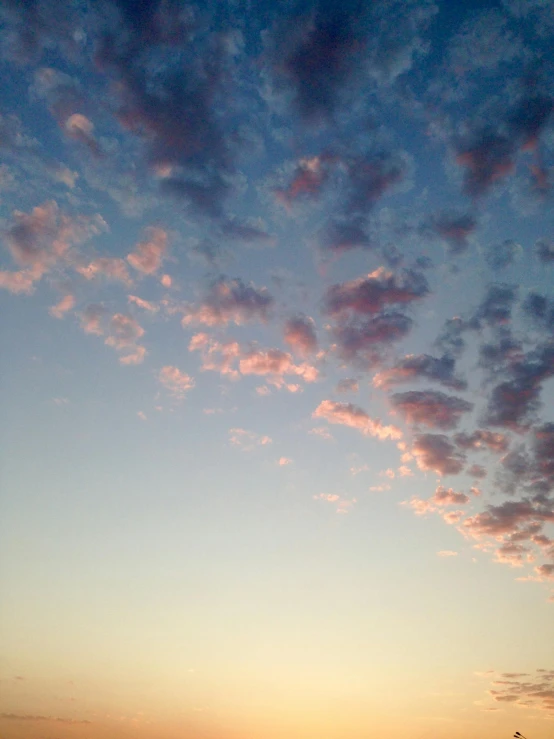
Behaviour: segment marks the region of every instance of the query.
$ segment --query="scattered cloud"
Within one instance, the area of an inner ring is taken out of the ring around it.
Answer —
[[[254,432],[239,428],[231,428],[229,431],[229,440],[232,445],[238,447],[243,451],[252,451],[258,447],[262,446],[266,446],[272,443],[271,437],[264,435],[259,435]]]
[[[183,399],[186,395],[195,385],[195,381],[191,376],[184,372],[180,371],[177,367],[168,365],[163,367],[159,372],[158,376],[158,380],[171,395],[177,399]]]
[[[137,244],[134,251],[127,255],[127,262],[136,270],[145,275],[151,275],[156,273],[160,268],[167,249],[167,244],[168,238],[167,233],[164,229],[157,227],[151,227],[146,230],[147,239]]]
[[[405,419],[408,423],[446,430],[452,429],[458,425],[462,416],[472,410],[473,404],[460,398],[447,395],[439,391],[426,390],[428,391],[412,391],[394,394],[390,398],[393,406]]]
[[[372,419],[367,413],[357,406],[348,403],[344,403],[327,400],[321,402],[312,415],[313,418],[322,418],[330,423],[347,426],[358,430],[365,435],[372,436],[381,439],[399,439],[402,435],[401,431],[395,426],[385,425],[379,420]]]
[[[222,326],[232,323],[239,325],[253,321],[259,321],[266,322],[274,300],[265,287],[259,288],[252,284],[247,285],[240,279],[228,279],[223,277],[212,284],[204,299],[197,305],[188,305],[184,307],[183,326],[202,324],[208,326]]]

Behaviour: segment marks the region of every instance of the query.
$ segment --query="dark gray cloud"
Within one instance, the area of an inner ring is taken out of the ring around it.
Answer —
[[[503,453],[508,449],[509,441],[505,435],[501,433],[497,433],[484,429],[478,429],[471,433],[463,432],[459,433],[454,436],[455,443],[461,448],[465,450],[482,450],[487,449],[496,453]]]
[[[467,250],[469,246],[469,238],[477,227],[477,222],[473,214],[465,213],[445,212],[434,217],[430,222],[429,227],[448,244],[448,247],[451,254],[456,255],[460,254]]]
[[[339,355],[346,360],[358,360],[367,368],[376,366],[382,362],[383,352],[387,345],[399,341],[409,333],[413,325],[412,319],[400,312],[384,312],[366,319],[352,319],[340,323],[332,329],[332,336],[336,343]]]
[[[399,274],[392,273],[380,267],[366,277],[334,285],[328,288],[324,300],[325,311],[329,314],[335,316],[349,312],[360,315],[376,314],[388,306],[393,305],[409,304],[425,297],[429,292],[428,282],[422,273],[414,270],[405,270]]]
[[[517,297],[518,288],[512,285],[500,284],[495,283],[488,286],[487,291],[483,300],[474,313],[471,320],[472,324],[479,328],[484,323],[491,325],[505,324],[510,321],[513,307]]]
[[[316,352],[318,348],[317,336],[313,319],[307,316],[299,315],[290,318],[286,321],[284,329],[284,339],[291,349],[302,356],[306,356]]]
[[[409,355],[398,361],[393,367],[381,371],[373,380],[374,385],[387,388],[398,384],[407,383],[419,379],[431,380],[451,389],[462,390],[467,389],[467,382],[455,375],[455,359],[447,355],[438,358],[427,354]]]
[[[554,241],[550,241],[546,239],[538,239],[535,245],[535,251],[538,258],[541,263],[546,264],[554,264]]]
[[[215,326],[226,325],[231,322],[239,325],[253,321],[267,321],[270,310],[274,303],[274,299],[266,288],[244,283],[240,278],[231,279],[222,277],[212,283],[203,299],[196,305],[185,305],[183,309],[184,316],[182,320],[183,325],[196,324]]]
[[[508,239],[496,244],[491,245],[485,252],[485,260],[490,267],[494,270],[498,270],[506,268],[514,262],[518,255],[522,253],[522,247],[514,240]]]
[[[485,423],[488,425],[516,429],[524,429],[530,426],[533,421],[540,406],[540,397],[543,381],[554,375],[554,345],[548,343],[532,350],[511,364],[507,369],[510,378],[495,385],[490,393],[485,415]]]
[[[428,0],[416,2],[412,0],[382,0],[369,4],[359,0],[347,0],[339,5],[332,0],[319,0],[310,4],[302,3],[297,5],[298,11],[287,23],[276,21],[269,44],[273,65],[274,82],[278,90],[287,90],[295,108],[304,120],[311,123],[330,120],[342,103],[348,100],[351,89],[364,89],[369,78],[378,85],[390,85],[403,73],[410,70],[416,57],[424,56],[429,50],[422,36],[438,7]]]
[[[416,460],[418,467],[424,471],[433,471],[440,475],[446,476],[460,473],[464,467],[465,457],[445,435],[439,434],[423,434],[416,437],[411,451]]]
[[[464,414],[472,410],[473,404],[460,398],[447,395],[439,391],[426,390],[424,391],[410,391],[391,395],[390,399],[394,408],[411,424],[446,430],[452,429],[456,427]]]
[[[547,297],[539,293],[531,292],[522,304],[522,310],[527,317],[531,319],[532,323],[537,327],[550,331],[554,328],[554,300]]]

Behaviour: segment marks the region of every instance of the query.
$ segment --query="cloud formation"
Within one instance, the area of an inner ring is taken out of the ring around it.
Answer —
[[[458,451],[454,445],[447,436],[440,434],[423,434],[416,437],[411,451],[419,468],[424,471],[433,471],[442,476],[457,474],[463,469],[465,461],[464,455]]]
[[[176,367],[168,365],[163,367],[158,374],[158,380],[171,395],[178,399],[183,399],[186,395],[195,385],[194,379],[188,374],[183,372]]]
[[[192,325],[222,326],[232,322],[238,325],[254,321],[267,322],[269,313],[274,301],[266,287],[257,288],[253,283],[245,284],[240,278],[230,279],[222,277],[213,283],[202,301],[197,305],[186,305],[183,310],[184,314],[182,321],[183,326]]]
[[[447,395],[439,391],[412,391],[393,394],[390,398],[393,406],[405,419],[408,423],[446,430],[455,428],[459,423],[462,416],[472,410],[473,404],[460,398]]]
[[[399,361],[392,367],[377,373],[373,379],[373,386],[388,389],[395,385],[406,383],[419,379],[434,381],[450,389],[463,390],[467,389],[467,382],[455,375],[455,358],[445,355],[439,358],[426,354],[408,355]]]
[[[359,430],[362,434],[375,437],[381,439],[399,439],[402,435],[401,431],[397,427],[390,425],[385,425],[378,419],[374,420],[362,409],[350,403],[344,403],[327,400],[321,402],[312,415],[313,418],[322,418],[333,424],[344,425]]]

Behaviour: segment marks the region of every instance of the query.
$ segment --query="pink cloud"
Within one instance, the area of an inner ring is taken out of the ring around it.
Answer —
[[[403,275],[398,276],[382,267],[364,277],[331,286],[327,291],[325,298],[326,311],[332,315],[338,315],[348,311],[358,314],[376,314],[389,305],[398,304],[407,304],[425,297],[429,290],[425,278],[422,274],[412,271],[406,271]]]
[[[467,473],[471,476],[477,479],[482,479],[486,477],[487,473],[486,469],[482,466],[477,464],[473,464],[467,469]]]
[[[322,187],[328,176],[328,170],[322,165],[326,160],[316,156],[309,158],[304,158],[300,160],[296,168],[291,181],[285,189],[279,189],[275,191],[278,202],[279,201],[289,209],[294,201],[301,197],[314,197],[319,194]]]
[[[471,502],[469,496],[461,492],[456,492],[451,488],[446,488],[440,485],[436,489],[434,494],[430,499],[436,506],[465,505]]]
[[[104,335],[103,320],[106,314],[106,310],[102,305],[96,304],[88,305],[80,316],[81,327],[85,333],[89,334],[100,335]]]
[[[312,318],[305,316],[297,316],[287,320],[284,330],[284,340],[294,352],[302,356],[307,356],[316,352],[318,345],[314,322]]]
[[[154,303],[145,300],[133,295],[128,295],[128,302],[135,305],[140,308],[149,312],[153,313],[159,310],[158,306]]]
[[[0,287],[14,294],[29,294],[33,291],[35,282],[41,279],[43,273],[41,269],[36,270],[28,269],[30,270],[12,271],[0,271]]]
[[[94,125],[90,119],[79,113],[74,113],[68,117],[64,124],[63,128],[67,136],[83,144],[96,156],[101,156],[101,149],[94,135]]]
[[[239,428],[231,428],[229,431],[229,440],[232,445],[240,448],[244,451],[251,451],[260,446],[266,446],[272,443],[272,439],[266,435],[259,435],[254,432]]]
[[[307,382],[315,382],[318,378],[318,369],[307,363],[295,364],[290,354],[277,349],[260,350],[255,348],[244,349],[236,342],[218,342],[202,332],[193,336],[189,344],[189,351],[200,351],[202,356],[202,369],[218,371],[235,379],[241,376],[254,375],[265,377],[267,382],[277,387],[284,387],[293,392],[299,391],[300,386],[286,382],[285,377],[290,376],[298,377]]]
[[[473,404],[454,396],[450,396],[438,391],[428,390],[424,391],[411,391],[403,393],[398,393],[391,396],[391,401],[396,410],[402,414],[408,423],[442,429],[452,429],[458,424],[462,416],[473,408]]]
[[[355,498],[350,499],[344,498],[337,494],[329,494],[321,493],[312,497],[316,500],[321,500],[336,505],[336,512],[339,514],[344,514],[348,513],[358,500]]]
[[[281,466],[286,466],[292,464],[292,459],[285,457],[280,457],[278,461],[278,465]]]
[[[445,558],[448,557],[453,557],[458,556],[458,552],[450,550],[442,550],[437,552],[437,556]]]
[[[198,306],[187,305],[184,310],[185,314],[182,320],[183,326],[198,324],[210,326],[221,326],[233,323],[240,325],[254,321],[267,322],[269,311],[273,304],[274,300],[265,287],[259,288],[252,284],[247,285],[239,279],[232,279],[222,278],[212,284],[207,294]]]
[[[337,384],[336,391],[339,393],[350,393],[348,392],[357,393],[359,390],[359,384],[357,380],[353,378],[346,378],[341,380]]]
[[[319,437],[325,440],[330,441],[334,440],[334,438],[330,432],[326,427],[314,427],[308,432],[311,434]]]
[[[166,231],[158,227],[150,227],[146,229],[147,239],[137,245],[134,251],[127,255],[126,259],[133,268],[145,275],[151,275],[155,273],[159,270],[166,252],[168,237]],[[163,286],[169,287],[171,283]],[[162,277],[162,285],[163,280],[166,276]]]
[[[446,387],[458,390],[463,390],[468,386],[466,382],[458,378],[455,374],[455,359],[445,356],[438,358],[425,354],[415,355],[411,354],[404,357],[394,367],[377,373],[373,379],[374,386],[386,388],[421,378],[434,381]]]
[[[374,420],[369,417],[367,413],[357,406],[347,403],[336,402],[329,400],[323,400],[313,413],[311,417],[318,418],[322,418],[333,424],[344,425],[358,430],[365,435],[373,436],[380,439],[397,439],[401,438],[402,434],[400,430],[394,426],[386,426],[382,424],[380,420]]]
[[[88,280],[92,280],[98,277],[105,277],[110,280],[121,282],[128,286],[133,282],[130,276],[125,263],[123,259],[112,257],[100,257],[91,261],[85,266],[80,266],[76,267],[76,271]]]
[[[486,448],[497,453],[503,453],[508,449],[509,441],[505,434],[492,432],[488,430],[477,430],[470,434],[464,432],[454,435],[454,441],[460,448],[470,450],[478,450]]]
[[[12,224],[8,229],[6,235],[6,243],[15,263],[24,269],[18,272],[1,272],[0,285],[14,293],[28,293],[32,291],[35,282],[37,282],[58,263],[67,262],[72,248],[108,228],[100,215],[71,217],[61,213],[56,201],[48,201],[36,207],[29,213],[14,211]]]
[[[61,319],[65,316],[66,313],[73,309],[75,305],[76,301],[73,295],[68,294],[61,299],[55,306],[52,306],[49,310],[50,315],[56,318]]]
[[[464,464],[465,458],[454,446],[446,436],[438,434],[424,434],[416,437],[411,451],[419,468],[424,471],[433,471],[440,475],[458,474],[462,469]]]
[[[160,371],[158,375],[158,380],[175,398],[180,399],[184,398],[188,391],[192,389],[195,385],[194,379],[189,375],[180,371],[176,366],[164,366]]]
[[[127,315],[118,313],[113,315],[109,324],[108,337],[105,341],[106,345],[111,346],[119,352],[123,353],[119,360],[121,364],[140,364],[144,359],[146,352],[145,348],[135,343],[144,335],[144,330],[136,320]]]

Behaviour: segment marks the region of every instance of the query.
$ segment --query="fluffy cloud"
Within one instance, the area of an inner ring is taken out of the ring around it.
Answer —
[[[359,389],[359,384],[357,380],[353,378],[344,378],[337,383],[336,391],[339,393],[357,393]]]
[[[298,199],[313,199],[319,194],[321,189],[328,178],[329,172],[327,164],[328,162],[328,157],[322,156],[315,156],[301,159],[293,172],[292,177],[289,183],[285,188],[276,190],[276,198],[288,208]]]
[[[458,492],[440,485],[436,489],[434,495],[427,499],[421,499],[417,497],[413,497],[408,501],[402,503],[412,508],[417,515],[423,515],[429,512],[435,512],[439,509],[451,506],[463,506],[469,504],[470,498],[466,493]],[[463,511],[455,511],[456,517],[458,521],[457,513],[463,515]]]
[[[136,343],[144,334],[144,330],[136,320],[127,315],[118,313],[113,315],[110,321],[108,332],[108,336],[105,341],[106,344],[116,349],[121,354],[119,362],[123,364],[140,364],[144,359],[146,352],[145,348]],[[97,333],[97,331],[92,331],[92,333]]]
[[[346,426],[357,429],[363,434],[381,439],[397,439],[401,438],[402,434],[400,430],[394,426],[382,424],[380,420],[375,420],[369,417],[367,413],[357,406],[347,403],[336,402],[329,400],[323,400],[311,416],[315,418],[322,418],[333,424],[337,424]]]
[[[158,305],[134,295],[128,295],[128,302],[148,312],[153,313],[157,312],[159,309]]]
[[[505,241],[490,246],[485,253],[485,259],[488,265],[494,270],[498,270],[506,268],[514,262],[518,256],[522,254],[523,250],[520,244],[512,240],[503,240]]]
[[[501,368],[510,378],[500,382],[492,388],[486,410],[484,420],[487,425],[509,428],[518,431],[524,430],[530,426],[540,406],[540,397],[543,381],[554,375],[554,347],[550,342],[537,346],[526,354],[521,353],[513,359],[511,364]]]
[[[259,288],[252,284],[247,285],[240,279],[233,279],[221,278],[212,284],[207,294],[198,306],[191,305],[185,306],[182,322],[184,326],[192,324],[201,324],[211,326],[226,325],[231,322],[240,325],[253,321],[267,321],[270,309],[275,301],[264,286]]]
[[[165,254],[167,250],[167,235],[166,231],[160,228],[150,227],[147,231],[147,239],[137,245],[134,251],[127,255],[126,259],[131,266],[136,270],[146,275],[150,275],[156,273],[160,268]]]
[[[164,366],[160,371],[158,375],[158,380],[171,395],[178,399],[184,398],[188,391],[192,389],[195,385],[194,379],[189,375],[181,371],[176,366]]]
[[[0,284],[13,292],[30,292],[35,284],[56,265],[68,261],[72,247],[83,242],[107,228],[103,219],[98,215],[92,217],[84,216],[71,217],[61,213],[56,201],[48,201],[36,207],[29,213],[15,211],[13,215],[13,223],[7,230],[5,237],[8,248],[15,263],[22,268],[20,272],[1,272]]]
[[[103,306],[98,304],[89,304],[80,315],[80,321],[82,330],[87,334],[100,335],[104,334],[103,322],[107,312]]]
[[[50,315],[56,318],[61,319],[65,316],[65,314],[74,308],[76,301],[75,297],[69,293],[63,297],[56,305],[52,306],[49,310]]]
[[[451,441],[445,435],[435,434],[423,434],[416,437],[412,449],[412,453],[416,461],[419,468],[424,471],[433,471],[440,475],[447,476],[445,475],[457,474],[462,470],[465,462],[465,457],[459,452]]]
[[[243,348],[236,342],[219,342],[203,333],[193,335],[189,345],[189,351],[200,351],[202,356],[202,369],[216,371],[229,376],[233,379],[237,379],[241,376],[252,375],[262,376],[269,383],[277,387],[284,387],[293,392],[299,389],[297,385],[287,382],[286,377],[292,377],[299,378],[306,382],[315,382],[318,378],[318,371],[316,367],[307,363],[295,364],[292,355],[279,349],[271,349],[263,350],[253,347]]]
[[[349,2],[342,6],[340,12],[324,2],[316,2],[311,11],[297,19],[295,25],[289,25],[287,42],[284,52],[280,47],[280,60],[275,65],[277,81],[289,87],[292,93],[294,104],[302,117],[310,121],[315,121],[328,118],[333,114],[341,93],[354,72],[355,66],[353,62],[359,48],[360,38],[360,25],[355,3]]]
[[[404,383],[419,379],[431,380],[451,389],[462,390],[467,389],[467,383],[455,375],[455,359],[447,355],[437,358],[427,354],[413,355],[406,356],[389,369],[377,373],[373,379],[373,386],[387,389],[395,385]]]
[[[312,318],[305,316],[296,316],[287,320],[284,329],[284,340],[291,348],[295,352],[302,356],[306,356],[316,352],[318,347],[317,337],[315,329],[315,323]]]
[[[224,203],[231,190],[229,178],[234,170],[230,148],[222,129],[215,102],[229,58],[228,49],[223,36],[212,33],[192,33],[192,14],[179,12],[177,5],[167,4],[165,13],[159,13],[157,6],[133,6],[126,3],[121,6],[117,26],[106,30],[97,49],[96,57],[98,68],[117,79],[120,105],[117,115],[122,126],[144,141],[147,148],[147,160],[153,171],[168,173],[161,180],[161,191],[185,201],[195,213],[207,216],[219,222],[224,219]],[[182,52],[174,62],[166,55],[168,62],[164,67],[149,64],[150,55],[159,45],[180,46]]]
[[[535,251],[539,261],[545,265],[554,264],[554,241],[549,241],[545,239],[539,239],[535,244]]]
[[[447,430],[457,426],[462,416],[473,408],[473,404],[454,396],[450,396],[438,391],[412,391],[394,394],[390,398],[395,409],[402,414],[408,423]]]
[[[478,429],[471,433],[462,432],[455,435],[454,440],[459,447],[465,450],[477,450],[486,449],[498,453],[502,453],[507,450],[509,443],[508,437],[501,433],[495,433],[485,429]]]
[[[341,322],[332,329],[332,335],[336,343],[335,346],[340,357],[348,361],[353,360],[360,364],[366,369],[379,365],[383,360],[383,352],[387,346],[404,338],[410,331],[413,325],[413,320],[399,312],[386,312],[362,320],[356,319]]]
[[[339,284],[332,285],[327,291],[325,297],[325,309],[328,314],[335,316],[348,312],[365,315],[375,315],[390,305],[407,304],[419,300],[426,296],[429,291],[426,279],[421,273],[410,270],[406,270],[402,275],[398,276],[382,267],[380,267],[366,277]]]
[[[80,266],[76,267],[76,271],[88,280],[92,280],[99,276],[105,277],[108,279],[121,282],[128,287],[132,284],[132,280],[130,276],[124,260],[119,258],[111,257],[100,257],[91,261],[85,266]]]
[[[450,253],[456,255],[461,253],[467,250],[469,246],[469,238],[476,229],[477,225],[475,218],[471,214],[446,212],[435,217],[431,222],[431,229],[447,243]]]

